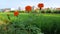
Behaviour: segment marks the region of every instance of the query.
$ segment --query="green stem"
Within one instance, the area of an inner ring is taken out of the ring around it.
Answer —
[[[8,16],[9,21],[10,19],[10,17]]]

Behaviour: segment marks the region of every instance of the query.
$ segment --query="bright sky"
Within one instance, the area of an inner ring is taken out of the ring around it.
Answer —
[[[51,7],[55,8],[56,7],[60,7],[60,0],[0,0],[0,9],[3,8],[18,8],[20,6],[22,8],[23,8],[28,5],[34,6],[33,5],[36,7],[37,7],[37,4],[40,3],[44,3],[45,6],[43,7]]]

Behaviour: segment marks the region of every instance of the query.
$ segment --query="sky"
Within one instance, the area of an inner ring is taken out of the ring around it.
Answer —
[[[0,0],[0,9],[5,8],[16,8],[16,10],[19,6],[20,7],[24,9],[26,5],[27,6],[28,5],[37,7],[38,3],[44,3],[44,8],[51,7],[53,8],[60,7],[60,0]]]

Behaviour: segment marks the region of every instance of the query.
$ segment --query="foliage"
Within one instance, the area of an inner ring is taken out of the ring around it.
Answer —
[[[21,14],[17,17],[12,14],[10,14],[9,18],[10,16],[10,20],[9,21],[8,19],[6,15],[6,14],[0,14],[1,16],[5,16],[4,15],[6,16],[1,18],[5,18],[0,20],[4,21],[2,20],[5,20],[3,19],[8,20],[7,24],[6,22],[6,24],[1,25],[0,29],[0,33],[3,34],[37,34],[41,33],[48,34],[60,34],[60,14],[43,14],[29,13],[25,13]],[[5,23],[5,21],[3,22]]]
[[[14,10],[13,10],[9,12],[14,12]]]
[[[1,29],[2,28],[2,30],[1,30],[2,32],[0,32],[1,34],[5,33],[5,34],[14,34],[15,33],[15,34],[37,34],[41,32],[41,30],[36,25],[34,25],[30,22],[31,21],[30,18],[33,18],[32,17],[28,15],[28,18],[26,17],[24,19],[23,18],[20,18],[20,16],[19,17],[16,17],[16,16],[12,17],[12,18],[10,17],[11,18],[9,24],[5,25],[4,26],[2,25]],[[11,15],[10,15],[11,16]],[[27,18],[27,19],[26,18]],[[26,19],[26,20],[25,20]],[[33,20],[33,19],[32,20]]]
[[[59,14],[60,12],[60,10],[55,10],[53,13]]]
[[[25,11],[21,10],[23,11],[18,11],[21,13],[25,13]]]

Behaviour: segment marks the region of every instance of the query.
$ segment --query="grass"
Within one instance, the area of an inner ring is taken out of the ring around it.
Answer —
[[[36,25],[37,28],[41,29],[41,32],[45,34],[55,34],[56,33],[56,34],[60,34],[60,14],[32,14],[32,13],[20,13],[18,17],[16,17],[13,15],[13,13],[2,13],[0,14],[0,20],[5,23],[6,21],[3,20],[8,20],[7,15],[6,14],[10,14],[10,16],[9,17],[12,19],[10,21],[13,22],[13,23],[16,22],[16,24],[20,26],[21,24],[23,24],[21,27],[24,27],[25,25],[28,25],[29,26],[29,25]],[[18,22],[20,22],[18,23]],[[55,31],[57,31],[55,32]],[[8,21],[9,22],[9,21]],[[1,22],[0,22],[1,23]],[[24,25],[24,26],[23,25]],[[31,27],[32,27],[32,26]]]

